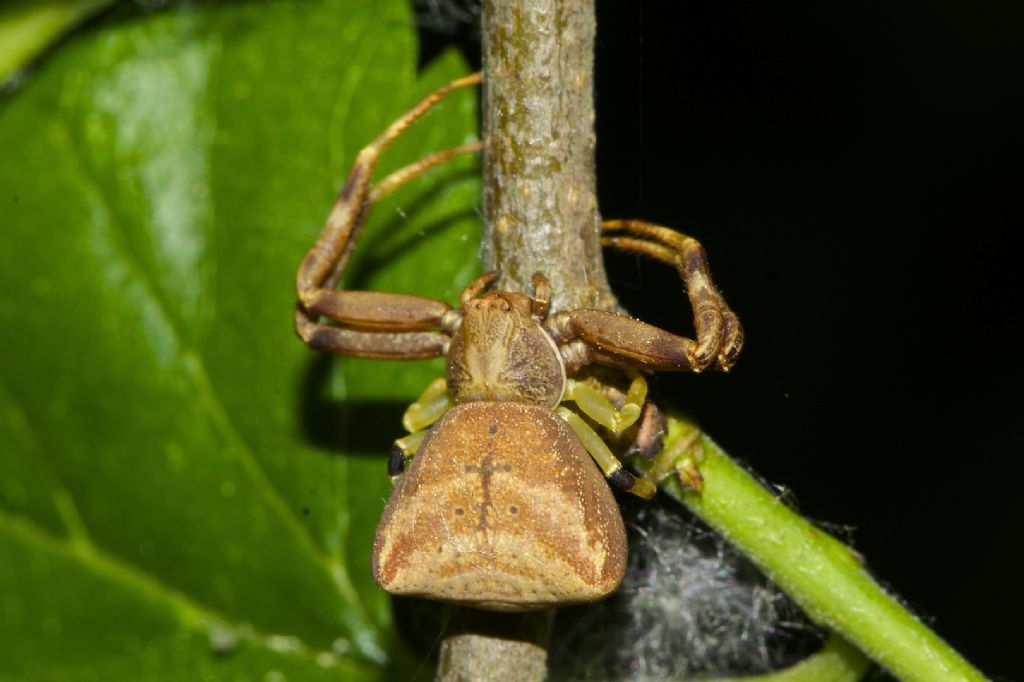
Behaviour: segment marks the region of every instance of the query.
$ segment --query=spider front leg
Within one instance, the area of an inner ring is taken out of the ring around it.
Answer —
[[[602,242],[621,249],[641,253],[675,266],[682,276],[693,308],[697,341],[685,338],[632,318],[615,313],[588,309],[562,312],[548,318],[546,326],[553,339],[562,347],[563,358],[569,372],[591,363],[618,367],[668,371],[701,371],[709,366],[728,371],[735,362],[742,346],[743,334],[738,319],[712,284],[703,251],[695,241],[665,228],[634,221],[612,224],[617,226],[628,225],[630,229],[665,240],[661,242],[630,237],[603,237]]]
[[[371,187],[372,177],[381,154],[416,120],[452,91],[480,83],[480,76],[476,74],[453,82],[435,91],[392,124],[375,140],[360,152],[316,243],[300,264],[296,279],[298,302],[295,318],[296,329],[300,337],[314,349],[367,358],[416,359],[440,356],[446,352],[451,333],[460,319],[459,313],[446,303],[416,296],[387,293],[334,290],[374,201],[410,179],[458,154],[479,149],[479,144],[475,143],[437,153],[388,176],[375,188]],[[329,317],[335,324],[320,323],[320,316]]]
[[[640,221],[606,221],[602,226],[602,244],[648,256],[677,268],[693,308],[696,340],[685,338],[622,315],[596,310],[579,310],[560,313],[549,319],[548,328],[558,343],[563,344],[567,365],[574,368],[590,363],[658,370],[698,372],[710,366],[727,371],[734,364],[742,347],[743,333],[738,319],[713,284],[706,255],[698,241],[667,228]]]

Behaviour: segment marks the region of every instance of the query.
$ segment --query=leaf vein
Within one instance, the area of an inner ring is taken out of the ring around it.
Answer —
[[[37,525],[0,510],[0,529],[20,536],[45,551],[62,554],[75,560],[97,575],[128,586],[147,596],[164,603],[171,609],[182,626],[210,637],[212,647],[214,638],[227,633],[236,638],[279,653],[286,653],[327,667],[348,667],[363,668],[367,665],[334,652],[312,647],[296,637],[262,632],[247,621],[236,621],[217,611],[203,606],[160,580],[94,545],[87,548],[48,533]]]
[[[72,497],[60,478],[52,462],[43,447],[36,428],[31,424],[26,413],[14,401],[8,388],[0,380],[0,397],[5,405],[9,416],[15,427],[19,429],[29,446],[38,456],[46,470],[46,474],[52,483],[50,493],[57,515],[64,527],[72,544],[82,549],[95,547],[93,541]]]

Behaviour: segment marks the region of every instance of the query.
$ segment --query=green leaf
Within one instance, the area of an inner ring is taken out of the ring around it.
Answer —
[[[153,14],[127,9],[75,36],[41,65],[34,79],[0,106],[0,217],[0,642],[0,674],[25,679],[388,679],[387,666],[403,665],[386,598],[369,579],[369,550],[376,518],[389,491],[383,456],[399,429],[400,410],[441,370],[440,364],[360,361],[317,356],[292,332],[295,266],[315,238],[355,153],[393,119],[435,87],[468,71],[459,58],[447,54],[417,77],[414,21],[403,0],[293,3],[209,3]],[[348,286],[422,294],[451,301],[477,270],[479,180],[474,160],[461,159],[402,189],[376,209],[347,273]],[[474,137],[475,97],[459,92],[426,117],[385,156],[380,173]]]
[[[0,6],[0,85],[15,77],[15,73],[56,41],[68,30],[113,2],[113,0],[4,0]]]

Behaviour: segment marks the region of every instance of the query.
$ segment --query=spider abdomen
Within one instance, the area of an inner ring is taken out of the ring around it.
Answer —
[[[502,610],[522,610],[597,600],[613,591],[623,576],[627,551],[622,518],[607,483],[567,424],[546,408],[510,402],[471,402],[455,406],[435,425],[392,492],[378,527],[373,554],[373,573],[378,584],[391,593],[419,596]]]

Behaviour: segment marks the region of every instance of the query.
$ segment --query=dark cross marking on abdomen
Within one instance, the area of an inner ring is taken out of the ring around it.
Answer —
[[[483,530],[488,529],[487,520],[488,511],[492,504],[490,486],[492,476],[496,473],[507,473],[513,471],[512,463],[495,463],[493,456],[493,438],[499,428],[497,422],[491,424],[488,431],[489,435],[486,446],[487,454],[483,459],[480,466],[472,465],[465,465],[465,473],[478,473],[481,478],[482,497],[479,520],[477,528]]]

